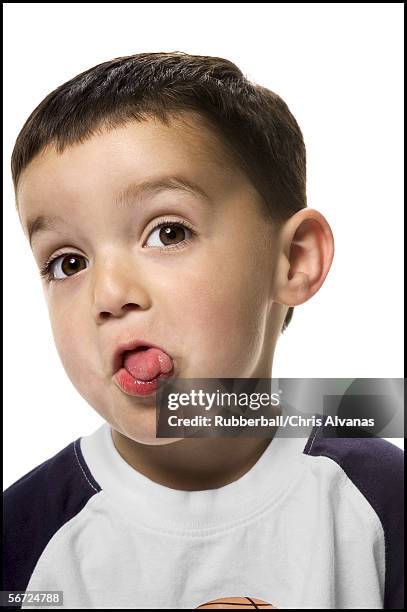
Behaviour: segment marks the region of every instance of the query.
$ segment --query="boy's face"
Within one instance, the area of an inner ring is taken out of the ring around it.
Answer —
[[[32,249],[39,268],[53,255],[60,257],[51,267],[56,280],[42,280],[56,346],[67,374],[78,391],[113,428],[135,441],[151,444],[167,444],[172,440],[155,438],[155,401],[127,395],[114,382],[113,354],[121,343],[137,339],[160,347],[174,359],[176,377],[188,378],[270,377],[274,346],[282,321],[271,318],[276,241],[272,226],[264,220],[255,190],[237,167],[229,168],[221,163],[221,146],[207,129],[192,122],[174,118],[168,127],[157,121],[132,122],[109,133],[103,132],[83,143],[68,148],[60,155],[51,147],[33,160],[22,174],[16,196],[25,233],[35,217],[58,215],[54,225],[32,234]],[[117,203],[118,194],[131,185],[176,177],[198,186],[206,195],[191,191],[165,188],[131,194],[128,200]],[[166,230],[159,226],[169,223],[179,224]]]

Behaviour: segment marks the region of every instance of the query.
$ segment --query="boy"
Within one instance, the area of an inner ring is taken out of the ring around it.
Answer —
[[[64,608],[182,608],[212,607],[343,608],[401,608],[400,506],[401,451],[381,440],[324,439],[321,428],[313,428],[308,440],[276,437],[235,439],[156,438],[156,398],[158,382],[167,378],[270,378],[278,334],[289,324],[293,307],[307,301],[322,286],[333,259],[333,235],[324,216],[306,206],[304,145],[300,129],[285,103],[275,93],[249,82],[234,64],[221,58],[194,56],[176,52],[143,54],[111,60],[82,73],[47,96],[25,123],[13,151],[12,170],[19,216],[41,272],[55,342],[65,370],[77,390],[107,422],[94,433],[77,440],[12,485],[5,493],[5,591],[62,591]]]

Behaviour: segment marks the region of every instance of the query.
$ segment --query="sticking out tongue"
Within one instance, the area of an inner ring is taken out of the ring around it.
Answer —
[[[159,349],[155,348],[146,348],[148,349],[131,351],[126,352],[124,356],[124,368],[136,379],[144,381],[152,380],[162,374],[169,373],[173,367],[172,359],[166,353]]]

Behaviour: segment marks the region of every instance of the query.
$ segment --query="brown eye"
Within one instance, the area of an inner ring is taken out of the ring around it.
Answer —
[[[67,276],[71,276],[82,270],[86,268],[86,261],[84,257],[80,255],[72,254],[62,256],[58,257],[52,262],[51,271],[53,278],[61,279]]]
[[[164,245],[175,244],[185,239],[185,231],[183,227],[179,226],[172,226],[166,225],[168,226],[163,226],[160,230],[159,237]]]
[[[159,247],[175,245],[180,243],[187,239],[192,235],[192,231],[180,224],[169,224],[167,223],[155,228],[150,234],[146,243],[146,246],[151,247]]]

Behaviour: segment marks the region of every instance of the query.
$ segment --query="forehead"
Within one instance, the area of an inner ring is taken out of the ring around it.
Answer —
[[[196,182],[205,181],[215,190],[241,175],[233,160],[233,156],[221,139],[200,117],[191,114],[183,117],[172,117],[167,125],[153,118],[141,122],[131,121],[122,126],[108,130],[101,129],[86,141],[69,146],[60,154],[53,145],[49,145],[31,161],[21,174],[16,193],[17,202],[22,218],[26,217],[29,209],[51,201],[54,207],[63,199],[67,202],[93,196],[101,191],[119,191],[130,181],[135,183],[167,175],[183,175]]]

